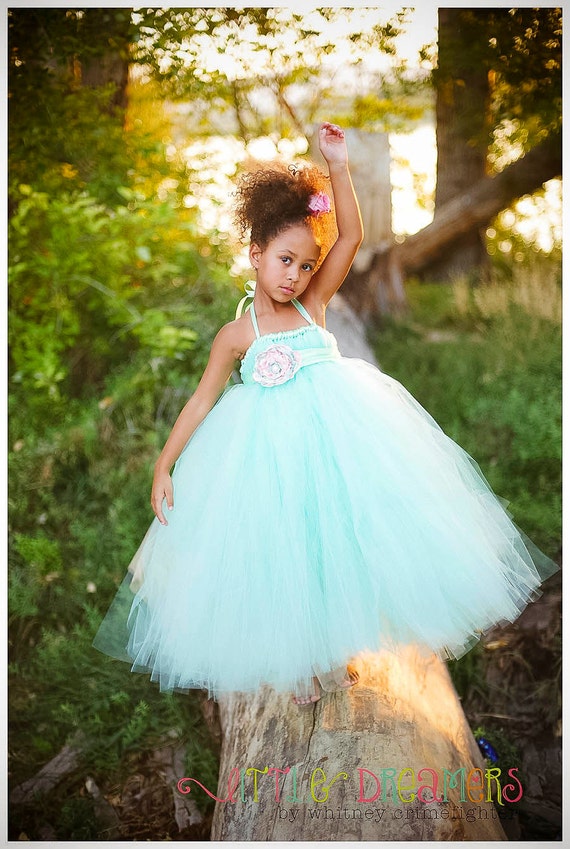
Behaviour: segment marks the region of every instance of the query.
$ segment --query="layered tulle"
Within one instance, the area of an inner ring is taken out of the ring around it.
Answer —
[[[494,495],[475,461],[448,436],[400,383],[364,361],[338,357],[334,337],[314,324],[298,331],[258,338],[241,365],[244,382],[228,389],[190,440],[174,469],[174,505],[166,527],[154,520],[93,643],[97,648],[131,663],[133,671],[147,671],[163,690],[205,688],[212,697],[228,691],[252,692],[265,682],[278,690],[305,692],[315,673],[328,689],[348,660],[362,650],[390,649],[412,642],[446,657],[460,657],[491,625],[515,621],[528,602],[538,597],[542,580],[559,569],[515,526],[503,500]],[[255,353],[278,341],[297,351],[330,348],[331,360],[314,358],[279,386],[263,386],[252,379]]]

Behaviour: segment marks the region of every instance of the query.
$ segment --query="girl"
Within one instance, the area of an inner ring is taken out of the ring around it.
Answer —
[[[236,218],[243,233],[251,232],[249,255],[256,279],[247,288],[253,299],[248,310],[218,331],[200,385],[180,414],[155,466],[151,503],[156,515],[94,640],[96,648],[132,663],[132,670],[148,672],[163,690],[205,688],[211,698],[228,691],[252,692],[265,682],[280,691],[292,690],[295,704],[310,705],[325,691],[352,686],[358,677],[347,663],[354,654],[414,642],[445,657],[460,657],[495,623],[515,620],[529,601],[539,597],[541,582],[560,567],[540,552],[512,521],[501,499],[494,495],[475,461],[448,436],[400,383],[364,361],[341,357],[334,338],[325,328],[325,307],[346,277],[362,238],[362,224],[350,176],[343,130],[326,122],[319,130],[319,146],[329,168],[328,180],[314,165],[299,169],[273,164],[244,175],[238,188]],[[237,360],[243,382],[223,391]]]

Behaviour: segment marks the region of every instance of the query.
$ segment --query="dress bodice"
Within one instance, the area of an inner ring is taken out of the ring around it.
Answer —
[[[292,379],[301,368],[321,362],[340,359],[340,355],[335,337],[328,331],[315,323],[299,301],[291,301],[308,323],[298,328],[260,335],[253,303],[249,308],[256,337],[248,349],[241,363],[240,370],[241,377],[244,384],[257,384],[268,387],[280,385]]]

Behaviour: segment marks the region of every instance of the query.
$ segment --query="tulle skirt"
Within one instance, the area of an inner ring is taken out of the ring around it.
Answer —
[[[315,674],[327,690],[339,683],[345,664],[361,650],[397,650],[408,642],[446,658],[460,658],[491,626],[515,621],[527,604],[541,595],[540,584],[559,568],[513,522],[505,500],[494,494],[474,459],[444,433],[437,423],[400,383],[362,360],[343,359],[307,367],[282,386],[236,385],[227,390],[189,441],[173,471],[174,509],[167,514],[168,527],[154,519],[94,640],[95,648],[130,663],[133,671],[147,672],[162,690],[206,689],[213,698],[227,691],[252,692],[265,683],[280,691],[307,692]]]

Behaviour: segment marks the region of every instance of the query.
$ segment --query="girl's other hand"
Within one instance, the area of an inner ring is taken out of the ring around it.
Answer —
[[[156,516],[163,525],[168,524],[163,513],[162,506],[165,498],[168,509],[173,509],[173,489],[171,477],[168,472],[160,470],[155,470],[151,495],[151,502],[152,508]]]
[[[325,121],[320,127],[319,132],[319,147],[322,154],[329,165],[334,164],[346,164],[348,159],[347,150],[344,131],[336,125]]]

